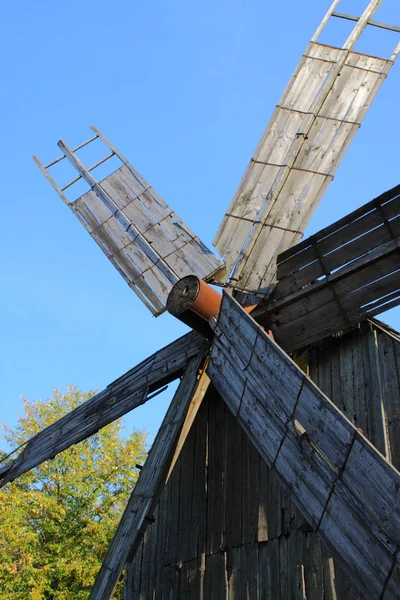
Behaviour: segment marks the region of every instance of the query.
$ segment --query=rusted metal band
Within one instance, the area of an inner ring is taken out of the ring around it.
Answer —
[[[328,173],[325,173],[302,168],[288,165],[289,164],[279,164],[261,161],[257,159],[251,158],[249,162],[253,162],[257,164],[262,164],[266,166],[272,166],[280,168],[288,168],[292,170],[309,173],[322,176],[325,177],[330,177],[333,181],[334,177],[334,176]],[[298,134],[301,135],[306,135],[304,134]]]
[[[273,225],[268,223],[264,223],[260,221],[250,219],[245,217],[241,217],[236,215],[234,215],[231,213],[225,213],[225,216],[234,218],[255,224],[259,224],[265,227],[275,228],[276,229],[289,232],[300,235],[303,237],[304,233],[300,231],[282,227],[277,225]]]
[[[355,125],[361,128],[361,123],[344,119],[317,114],[311,111],[304,111],[297,109],[292,108],[277,104],[276,107],[287,111],[294,112],[305,115],[311,115],[317,118],[335,121],[346,124]]]

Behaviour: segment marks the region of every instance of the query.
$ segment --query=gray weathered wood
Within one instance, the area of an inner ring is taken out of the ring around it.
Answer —
[[[185,427],[185,420],[192,402],[198,405],[198,397],[202,398],[205,392],[205,385],[198,385],[198,373],[205,356],[200,352],[196,357],[191,360],[156,437],[127,505],[105,559],[96,580],[90,595],[90,600],[107,600],[111,595],[128,558],[132,559],[141,541],[149,520],[152,516],[166,481],[174,454],[180,431]]]
[[[157,352],[116,380],[104,390],[29,440],[17,458],[3,466],[0,472],[0,487],[22,474],[93,434],[106,425],[147,401],[148,394],[160,388],[180,375],[190,360],[207,347],[207,342],[196,333],[190,332]]]
[[[382,0],[371,0],[342,48],[329,47],[316,43],[315,36],[305,52],[274,113],[214,239],[214,243],[226,262],[226,276],[232,276],[231,285],[236,289],[268,296],[275,274],[275,259],[278,253],[299,240],[327,186],[387,73],[392,65],[393,57],[387,60],[361,54],[352,50],[354,45],[365,28],[370,17],[377,9]],[[332,6],[316,33],[317,38],[331,14]]]
[[[87,169],[75,153],[62,140],[58,144],[64,155],[78,172],[79,176],[61,189],[36,157],[35,161],[52,186],[81,222],[131,288],[153,314],[158,315],[164,311],[167,297],[172,285],[185,275],[194,274],[201,278],[210,278],[224,266],[219,260],[164,201],[101,132],[92,127],[96,134],[112,151],[107,158],[115,154],[124,165],[98,183],[91,172],[100,162]],[[90,190],[71,203],[61,191],[81,178],[90,186]]]
[[[290,490],[296,505],[333,551],[356,584],[368,598],[377,598],[386,593],[388,598],[396,598],[387,586],[400,542],[400,474],[379,453],[357,429],[259,327],[255,321],[231,298],[225,293],[215,335],[208,372],[212,381],[268,464],[276,470],[281,480]],[[286,406],[294,408],[285,423],[277,410],[279,405],[277,399],[286,395]],[[287,389],[287,382],[291,380],[294,369],[302,382],[300,388]],[[275,370],[278,374],[273,386],[269,385],[269,374]],[[263,374],[265,383],[261,386]]]
[[[291,249],[278,257],[278,275],[280,279],[268,304],[261,305],[252,313],[259,323],[272,330],[278,343],[287,351],[291,352],[340,331],[381,312],[400,303],[400,274],[399,267],[400,227],[400,186],[396,186],[376,199]]]

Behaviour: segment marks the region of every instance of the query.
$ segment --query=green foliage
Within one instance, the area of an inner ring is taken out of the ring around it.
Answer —
[[[86,600],[121,515],[137,478],[136,464],[145,460],[145,433],[136,430],[126,439],[121,436],[122,425],[119,420],[102,429],[97,433],[15,480],[0,491],[0,599],[8,600]],[[69,388],[66,395],[54,390],[54,396],[46,402],[25,402],[25,415],[19,416],[17,427],[13,431],[3,425],[3,436],[14,449],[92,396],[92,392],[80,392],[75,388]],[[113,597],[121,598],[121,584]]]

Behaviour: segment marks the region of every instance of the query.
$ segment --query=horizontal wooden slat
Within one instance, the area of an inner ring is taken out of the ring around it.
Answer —
[[[276,340],[287,351],[297,350],[328,335],[334,334],[387,309],[389,301],[391,308],[400,302],[400,186],[397,186],[348,216],[301,243],[279,258],[278,272],[282,277],[277,284],[269,304],[261,307],[254,312],[254,316],[261,324],[273,330]]]
[[[147,395],[178,377],[183,371],[189,361],[207,346],[207,342],[196,333],[190,332],[157,352],[116,380],[104,390],[29,440],[24,448],[16,459],[4,465],[0,470],[0,487],[22,474],[93,434],[106,425],[147,401]]]
[[[355,211],[281,254],[277,257],[277,280],[282,280],[292,274],[297,274],[297,278],[293,276],[293,285],[298,287],[310,282],[323,273],[317,270],[315,263],[319,264],[317,260],[320,256],[328,271],[344,264],[346,257],[347,262],[369,250],[372,244],[363,245],[367,239],[363,237],[375,228],[379,228],[379,232],[374,233],[377,237],[373,247],[379,242],[379,235],[386,235],[381,229],[384,225],[384,219],[393,220],[393,226],[397,229],[396,217],[400,216],[400,184]],[[347,244],[357,244],[355,251]],[[279,293],[282,297],[285,292]],[[385,231],[389,232],[386,226]]]
[[[181,382],[158,432],[120,522],[91,592],[89,600],[108,600],[111,596],[115,586],[128,558],[132,559],[142,539],[147,526],[153,514],[171,468],[180,432],[185,426],[187,417],[191,421],[194,416],[192,408],[194,404],[196,412],[207,387],[198,384],[198,372],[205,355],[200,352],[197,357],[191,359]],[[185,430],[187,436],[190,427]]]
[[[266,334],[250,316],[228,295],[224,294],[221,312],[216,326],[208,373],[213,383],[269,466],[275,469],[284,485],[290,489],[293,499],[307,520],[329,546],[365,597],[373,599],[380,597],[395,599],[398,595],[392,582],[398,580],[397,554],[400,541],[400,475],[317,387]],[[277,374],[272,383],[270,377],[272,372]],[[291,381],[297,384],[290,388]]]

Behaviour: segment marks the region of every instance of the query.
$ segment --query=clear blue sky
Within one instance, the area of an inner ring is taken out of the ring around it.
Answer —
[[[166,314],[154,320],[42,176],[30,157],[35,153],[46,163],[60,154],[55,143],[61,138],[73,146],[90,137],[89,124],[95,124],[104,132],[187,223],[209,244],[277,101],[330,0],[286,1],[251,0],[155,1],[140,2],[95,0],[60,2],[26,0],[3,5],[0,44],[2,58],[0,110],[2,117],[1,172],[2,176],[1,289],[0,420],[12,426],[22,407],[21,394],[32,400],[49,397],[54,389],[76,384],[82,389],[102,388],[163,345],[185,332],[185,328]],[[399,127],[400,67],[397,63],[389,75],[317,211],[308,233],[318,230],[399,183]],[[127,423],[154,433],[170,396],[167,392],[130,416]],[[368,53],[389,56],[399,35],[371,29],[357,48]],[[399,0],[385,0],[375,19],[400,25]],[[351,25],[337,21],[321,41],[342,43]],[[368,0],[342,0],[339,10],[359,15]],[[381,318],[400,329],[400,308]]]

